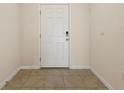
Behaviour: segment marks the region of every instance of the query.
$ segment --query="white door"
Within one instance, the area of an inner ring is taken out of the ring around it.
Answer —
[[[69,55],[68,51],[69,45],[69,36],[68,19],[68,5],[41,5],[41,67],[68,67],[69,63],[68,61],[69,61],[68,59]]]

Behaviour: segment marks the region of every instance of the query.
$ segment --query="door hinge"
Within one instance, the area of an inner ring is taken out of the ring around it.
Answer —
[[[41,9],[40,11],[40,16],[41,14]]]
[[[41,56],[40,58],[40,63],[41,61]]]
[[[41,39],[41,35],[40,33],[40,37]]]

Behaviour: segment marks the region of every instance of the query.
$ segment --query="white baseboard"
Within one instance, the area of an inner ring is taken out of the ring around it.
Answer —
[[[1,89],[5,86],[6,82],[11,80],[17,73],[20,69],[21,68],[17,68],[12,74],[9,75],[11,76],[9,76],[4,80],[1,82],[0,83],[0,89]]]
[[[88,66],[71,66],[68,68],[73,69],[90,69],[90,67]],[[41,67],[39,66],[22,66],[21,69],[39,69]]]
[[[23,66],[19,69],[39,69],[41,67],[39,66]]]
[[[92,68],[90,68],[91,70],[100,80],[108,89],[113,90],[115,89],[103,78],[103,77]]]
[[[90,69],[90,67],[88,66],[71,66],[68,68],[73,69]]]
[[[0,81],[0,89],[1,89],[6,85],[6,81],[2,81],[1,83]]]

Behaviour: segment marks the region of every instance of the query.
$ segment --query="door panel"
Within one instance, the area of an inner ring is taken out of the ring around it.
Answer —
[[[41,12],[42,10],[41,19],[41,60],[42,58],[41,65],[43,67],[68,67],[68,62],[69,64],[68,60],[69,52],[68,54],[69,41],[66,41],[66,38],[70,38],[66,36],[66,31],[69,31],[68,26],[68,5],[41,5]]]

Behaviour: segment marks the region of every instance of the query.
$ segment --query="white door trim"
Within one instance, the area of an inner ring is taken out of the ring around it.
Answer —
[[[68,48],[69,46],[68,51],[68,68],[70,68],[70,48],[71,34],[71,29],[70,31],[71,27],[71,21],[70,23],[71,19],[70,13],[71,14],[70,8],[70,4],[61,4],[57,3],[59,4],[40,4],[39,7],[39,12],[40,10],[39,17],[39,65],[42,69],[42,61],[41,48],[41,33],[42,35],[41,28],[41,16],[42,12],[41,9],[41,5],[68,5],[68,27],[70,40],[69,41]]]

